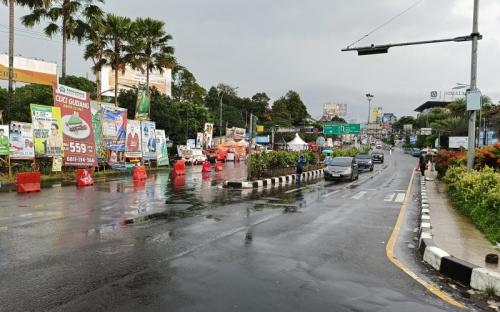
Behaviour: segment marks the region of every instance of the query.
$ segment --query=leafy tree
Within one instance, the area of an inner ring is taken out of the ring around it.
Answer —
[[[236,93],[237,87],[234,87],[227,84],[219,83],[217,86],[217,90],[218,90],[220,94],[221,92],[224,93],[224,96],[235,97],[237,97],[237,91]]]
[[[205,97],[207,94],[206,90],[200,85],[197,83],[196,79],[192,73],[187,69],[179,66],[174,68],[173,75],[172,92],[172,96],[175,100],[183,102],[183,101],[187,101],[198,104],[205,104]],[[217,98],[217,91],[214,87],[213,89],[215,92]]]
[[[115,77],[115,84],[114,88],[115,98],[115,105],[118,106],[118,71],[124,72],[127,65],[131,63],[133,55],[130,53],[131,49],[128,43],[131,33],[132,22],[129,18],[111,14],[107,14],[104,23],[106,31],[106,35],[107,47],[104,51],[104,57],[114,71]]]
[[[177,62],[174,56],[174,48],[168,44],[173,37],[164,30],[165,25],[163,21],[156,20],[149,18],[138,18],[132,23],[131,34],[129,38],[130,46],[133,56],[131,64],[133,68],[137,68],[146,73],[146,92],[150,97],[149,81],[150,83],[150,73],[158,70],[161,74],[167,68],[174,68]]]
[[[261,121],[268,120],[270,116],[267,114],[270,111],[269,104],[270,99],[265,92],[261,92],[254,95],[253,95],[251,99],[252,103],[252,107],[251,110],[253,114],[257,116]]]
[[[13,96],[14,102],[10,120],[25,122],[31,122],[30,104],[39,104],[53,106],[53,92],[51,87],[43,85],[32,84],[20,87],[15,89]],[[6,95],[7,91],[1,87],[0,92],[0,102],[3,103],[2,98]]]
[[[30,13],[22,18],[22,23],[28,27],[32,27],[45,19],[50,20],[44,31],[47,36],[51,37],[60,32],[62,36],[62,77],[66,77],[66,58],[67,42],[71,40],[76,40],[79,44],[84,39],[85,33],[89,26],[84,20],[79,19],[83,15],[87,16],[94,15],[102,15],[102,10],[95,3],[103,3],[103,0],[32,0],[30,2],[34,8]]]
[[[107,63],[104,53],[107,43],[105,23],[102,15],[91,15],[87,17],[87,22],[89,26],[86,31],[85,35],[85,39],[88,43],[85,48],[84,57],[85,60],[91,60],[93,64],[92,70],[96,78],[96,87],[95,91],[97,100],[101,102],[101,94],[102,94],[100,77],[102,69]]]
[[[96,83],[90,80],[83,77],[74,76],[72,75],[67,75],[69,76],[59,78],[59,81],[61,84],[81,90],[90,93],[91,97],[95,99]]]
[[[285,115],[289,114],[289,119],[294,126],[298,126],[304,124],[305,120],[310,116],[307,111],[306,107],[302,101],[298,93],[292,90],[283,97],[274,102],[272,108],[272,117],[274,122],[277,119],[283,121]]]
[[[209,90],[205,98],[205,104],[208,108],[210,111],[215,112],[219,107],[219,101],[220,97],[217,88],[212,86]]]
[[[393,128],[396,130],[403,130],[405,124],[411,124],[412,126],[415,125],[415,118],[412,116],[403,116],[397,120],[393,125]]]

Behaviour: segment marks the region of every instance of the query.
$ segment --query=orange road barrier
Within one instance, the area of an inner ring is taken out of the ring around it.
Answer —
[[[90,186],[94,184],[94,183],[91,170],[85,169],[79,169],[76,171],[76,175],[77,185],[79,187]]]
[[[27,172],[25,173],[17,173],[16,176],[16,188],[18,193],[39,192],[41,188],[40,185],[40,172]]]
[[[133,167],[133,180],[142,180],[147,179],[147,174],[145,166],[135,166],[137,167]]]

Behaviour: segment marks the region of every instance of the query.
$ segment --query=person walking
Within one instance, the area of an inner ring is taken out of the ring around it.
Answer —
[[[426,161],[426,157],[425,157],[422,152],[419,157],[419,166],[421,173],[422,177],[425,177],[425,172],[427,163]]]
[[[303,168],[304,168],[306,162],[304,156],[300,156],[297,162],[296,167],[296,172],[297,176],[296,180],[298,184],[299,183],[301,182],[301,176],[303,172]]]

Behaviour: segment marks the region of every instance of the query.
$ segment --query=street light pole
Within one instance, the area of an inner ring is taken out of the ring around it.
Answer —
[[[222,99],[224,92],[225,91],[221,90],[220,101],[220,120],[219,120],[220,122],[219,127],[220,125],[219,132],[219,136],[220,134],[219,140],[219,144],[222,144]]]
[[[472,42],[471,65],[471,76],[470,91],[473,92],[477,90],[477,61],[478,39],[479,35],[478,26],[479,4],[479,0],[474,0],[473,18]],[[475,142],[475,133],[476,113],[475,109],[469,113],[468,140],[467,165],[467,170],[470,171],[473,169],[474,162]]]
[[[371,106],[371,101],[374,96],[375,95],[373,95],[369,93],[367,93],[366,96],[369,105],[368,106],[368,113],[367,128],[370,122]]]

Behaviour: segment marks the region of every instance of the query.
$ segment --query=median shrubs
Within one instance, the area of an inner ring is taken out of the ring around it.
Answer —
[[[292,174],[295,169],[296,163],[300,156],[304,156],[306,161],[306,170],[311,167],[317,168],[319,161],[319,155],[311,151],[303,151],[299,152],[287,151],[270,151],[272,152],[251,155],[247,163],[248,171],[248,176],[250,180],[264,178],[279,175]]]
[[[466,168],[462,166],[455,166],[448,169],[444,178],[444,181],[447,185],[448,194],[453,206],[471,219],[478,229],[482,231],[491,242],[500,242],[500,173],[489,167],[485,167],[479,171],[467,172]]]

